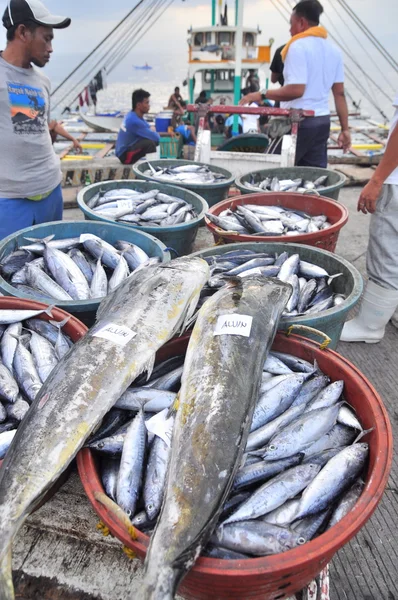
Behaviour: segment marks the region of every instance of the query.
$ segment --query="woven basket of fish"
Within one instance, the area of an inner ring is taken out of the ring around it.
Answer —
[[[212,233],[216,244],[258,241],[292,241],[313,246],[334,252],[336,247],[340,231],[348,220],[348,210],[342,205],[321,196],[310,196],[297,193],[282,192],[274,193],[246,195],[225,200],[210,209],[205,218],[206,225]]]
[[[21,230],[1,241],[0,246],[0,291],[5,295],[28,299],[32,299],[61,307],[73,314],[89,326],[93,324],[100,301],[136,269],[155,262],[167,262],[171,259],[164,244],[149,234],[114,223],[99,223],[87,221],[62,221],[39,225]]]
[[[273,168],[265,170],[261,170],[248,173],[240,177],[235,180],[235,186],[244,194],[250,194],[258,192],[283,192],[281,191],[304,193],[312,193],[319,194],[337,201],[339,196],[340,189],[345,185],[346,177],[341,173],[327,169],[312,167],[288,167],[284,168]]]
[[[206,201],[198,194],[193,191],[174,186],[144,181],[118,180],[94,184],[84,188],[78,193],[77,201],[87,220],[101,221],[111,223],[116,221],[121,225],[134,228],[152,235],[171,248],[179,255],[185,255],[190,253],[200,225],[204,223],[204,216],[208,208]]]
[[[386,487],[392,458],[392,433],[387,413],[377,392],[357,368],[340,355],[300,336],[278,333],[265,362],[259,365],[261,386],[255,391],[253,418],[243,428],[248,434],[239,453],[234,442],[230,449],[237,462],[228,492],[221,494],[229,436],[241,417],[247,423],[247,413],[231,407],[233,402],[245,401],[235,378],[242,368],[236,362],[227,368],[227,386],[213,384],[205,393],[199,382],[201,369],[196,373],[195,402],[187,406],[186,400],[201,353],[207,365],[205,378],[222,377],[223,367],[210,368],[211,358],[204,347],[208,343],[219,346],[222,357],[230,356],[228,346],[245,344],[234,336],[225,336],[224,341],[196,339],[195,329],[191,339],[187,336],[171,341],[158,352],[157,363],[149,380],[137,380],[119,400],[77,459],[79,472],[85,491],[101,520],[124,545],[146,560],[141,599],[173,598],[180,581],[178,593],[189,600],[234,599],[280,600],[300,591],[329,563],[335,553],[354,537],[372,515]],[[201,416],[203,398],[225,398],[227,408],[219,411],[217,401]],[[125,476],[130,477],[130,501],[126,495]],[[259,347],[249,345],[247,354],[257,353]],[[249,358],[245,370],[255,369]],[[207,317],[214,322],[214,311]],[[270,314],[270,324],[277,325]]]
[[[205,199],[209,206],[213,206],[228,197],[230,186],[234,184],[234,177],[230,172],[223,168],[194,161],[180,160],[165,160],[148,161],[138,162],[133,166],[133,170],[137,178],[179,186],[197,193]]]
[[[343,326],[350,312],[359,302],[363,288],[363,280],[361,275],[353,265],[341,257],[327,251],[304,245],[277,243],[251,242],[237,245],[232,244],[213,247],[199,251],[191,256],[200,256],[208,262],[211,275],[207,285],[202,290],[200,304],[216,291],[226,285],[229,277],[244,277],[256,274],[282,279],[292,285],[293,293],[279,323],[279,330],[288,330],[291,325],[304,325],[325,333],[331,340],[329,347],[335,349],[339,341]],[[308,330],[305,336],[317,341],[317,335]]]
[[[30,300],[1,297],[0,302],[0,342],[1,360],[0,364],[1,378],[0,401],[0,468],[18,428],[23,428],[24,417],[51,371],[73,344],[86,334],[87,327],[74,317],[63,310]],[[44,498],[40,505],[44,504],[49,498],[64,482],[69,473],[65,472],[48,494]]]

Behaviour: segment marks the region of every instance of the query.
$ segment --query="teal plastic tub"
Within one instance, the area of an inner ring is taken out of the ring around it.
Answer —
[[[228,197],[230,187],[234,182],[234,178],[230,172],[223,168],[198,162],[186,160],[169,160],[165,159],[161,160],[150,161],[152,168],[161,167],[172,167],[188,165],[199,165],[209,167],[213,172],[222,174],[226,177],[226,181],[206,184],[192,184],[173,182],[170,184],[192,191],[202,196],[210,207],[214,205]],[[137,178],[149,181],[158,181],[163,184],[165,182],[156,178],[156,176],[149,176],[142,174],[149,168],[147,161],[140,161],[133,166],[133,170]]]
[[[96,235],[113,245],[117,240],[123,240],[137,245],[151,257],[160,257],[162,262],[169,262],[171,257],[164,244],[149,234],[113,223],[101,223],[86,221],[58,221],[26,228],[11,235],[0,242],[0,260],[21,246],[29,244],[26,237],[42,239],[54,234],[54,239],[62,239],[80,236],[85,233]],[[58,301],[49,299],[49,304],[54,304],[59,307],[74,315],[88,326],[92,326],[95,320],[95,315],[101,300]],[[0,291],[6,296],[32,300],[32,298],[21,292],[8,283],[4,278],[0,275]]]
[[[279,243],[242,243],[238,246],[231,244],[209,248],[196,253],[191,256],[202,256],[221,255],[233,250],[245,249],[272,254],[286,252],[290,255],[299,254],[302,259],[324,268],[332,275],[342,273],[340,277],[335,278],[332,283],[332,287],[335,293],[344,294],[347,299],[340,305],[314,315],[285,318],[280,319],[279,330],[287,331],[292,325],[312,328],[327,335],[331,340],[328,347],[332,349],[336,348],[339,341],[342,329],[350,311],[355,307],[361,296],[363,288],[363,282],[362,277],[355,267],[344,259],[323,249],[317,249],[311,246]],[[296,332],[308,338],[319,342],[319,337],[316,333],[304,329]]]
[[[327,175],[326,187],[318,192],[320,195],[338,201],[340,189],[345,185],[346,177],[342,174],[332,170],[314,167],[287,167],[283,168],[273,168],[251,172],[239,177],[235,181],[235,186],[244,194],[252,194],[257,192],[246,185],[253,177],[255,182],[259,182],[263,180],[267,177],[276,177],[280,180],[301,178],[307,180],[313,181],[319,177]]]
[[[148,233],[161,241],[167,247],[174,250],[180,256],[185,255],[190,253],[200,225],[203,223],[205,214],[208,210],[207,202],[199,195],[189,190],[179,187],[167,184],[133,180],[114,180],[93,184],[84,188],[78,193],[77,200],[79,207],[84,214],[85,219],[89,220],[115,224],[115,221],[99,214],[88,207],[86,202],[98,193],[99,189],[104,190],[111,190],[120,188],[137,189],[146,192],[155,189],[159,191],[184,200],[192,205],[198,214],[197,218],[187,223],[183,223],[169,227],[159,227],[139,226],[132,224],[120,222],[120,225],[133,231]]]

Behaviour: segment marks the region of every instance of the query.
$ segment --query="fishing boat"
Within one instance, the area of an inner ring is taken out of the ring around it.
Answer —
[[[80,117],[85,124],[91,129],[96,132],[103,133],[118,133],[120,128],[123,121],[124,115],[120,114],[116,115],[92,115],[86,114],[80,111]]]
[[[150,66],[147,64],[143,65],[145,66],[138,66],[134,65],[134,68],[137,70],[152,70],[152,66]]]

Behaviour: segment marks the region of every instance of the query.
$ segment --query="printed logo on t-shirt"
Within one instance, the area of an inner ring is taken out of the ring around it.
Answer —
[[[47,127],[46,106],[46,98],[42,89],[29,86],[22,84],[8,82],[7,85],[10,105],[11,117],[15,133],[20,135],[41,134],[45,132]]]

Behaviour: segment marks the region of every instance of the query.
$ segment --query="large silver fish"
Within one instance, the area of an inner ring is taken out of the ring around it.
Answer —
[[[258,397],[264,362],[274,337],[279,319],[291,293],[291,286],[275,280],[259,277],[250,277],[221,290],[208,300],[201,309],[187,350],[174,432],[163,507],[146,559],[143,586],[140,598],[147,600],[168,600],[172,598],[181,579],[193,565],[214,529],[239,467],[247,439],[255,403]]]
[[[198,258],[180,258],[166,265],[149,267],[132,275],[104,303],[99,312],[99,320],[86,336],[77,343],[57,366],[43,386],[29,412],[19,428],[0,471],[0,600],[10,600],[14,598],[11,568],[11,548],[13,539],[27,517],[37,505],[45,493],[68,466],[93,430],[116,401],[138,375],[146,370],[150,373],[153,367],[156,351],[187,324],[196,308],[201,289],[209,275],[208,263]]]

